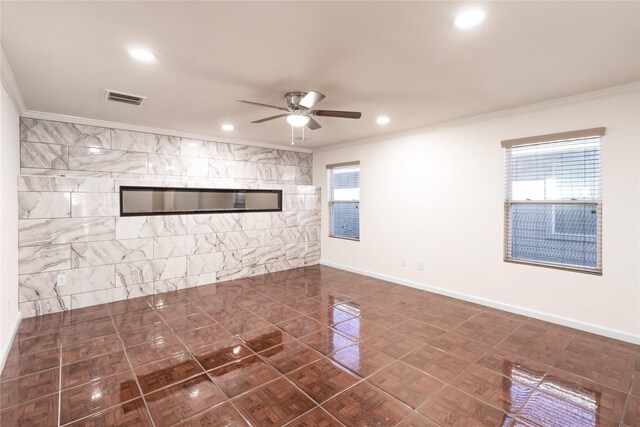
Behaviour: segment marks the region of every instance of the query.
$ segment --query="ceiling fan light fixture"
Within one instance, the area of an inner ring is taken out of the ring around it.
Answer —
[[[289,114],[286,119],[289,124],[294,127],[302,127],[306,125],[309,121],[311,119],[307,116],[302,114]]]

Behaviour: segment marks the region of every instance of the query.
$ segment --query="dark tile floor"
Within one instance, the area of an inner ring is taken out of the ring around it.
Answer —
[[[0,379],[0,425],[5,426],[174,426],[256,425],[325,426],[640,426],[640,347],[631,344],[326,267],[317,266],[173,292],[23,320]]]

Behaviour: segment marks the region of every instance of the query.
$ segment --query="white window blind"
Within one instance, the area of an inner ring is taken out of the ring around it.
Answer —
[[[506,261],[548,266],[598,274],[602,273],[602,215],[600,163],[601,138],[604,134],[604,127],[582,131],[505,141],[501,144],[505,149],[505,195],[504,212],[505,220],[504,257]]]
[[[327,166],[328,184],[329,237],[333,237],[354,240],[359,240],[360,235],[359,222],[359,210],[360,188],[359,181],[360,167],[359,162],[352,162]]]

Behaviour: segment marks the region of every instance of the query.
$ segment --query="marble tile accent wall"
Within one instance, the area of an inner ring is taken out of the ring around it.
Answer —
[[[22,118],[21,123],[21,175],[19,179],[19,233],[20,307],[23,317],[72,309],[118,300],[315,264],[320,259],[320,190],[311,185],[312,154],[191,139],[59,122]],[[119,189],[121,185],[216,188],[263,188],[283,190],[283,212],[119,217]]]
[[[310,185],[312,181],[311,173],[312,155],[307,153],[176,137],[43,120],[23,118],[21,122],[21,167],[23,175],[93,176],[119,178],[178,180],[183,182],[205,178],[217,179],[226,182],[272,183]]]

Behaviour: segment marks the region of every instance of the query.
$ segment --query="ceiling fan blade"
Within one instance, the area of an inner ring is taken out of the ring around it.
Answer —
[[[302,107],[308,108],[312,108],[319,102],[326,97],[325,96],[325,95],[315,91],[309,91],[302,99],[299,103]]]
[[[310,117],[309,118],[309,122],[307,123],[307,127],[312,130],[314,130],[318,129],[322,127],[317,121]]]
[[[327,110],[315,110],[313,113],[314,115],[322,117],[333,117],[342,118],[357,119],[361,118],[362,113],[360,112],[343,111]]]
[[[280,114],[278,115],[277,115],[261,119],[250,122],[252,123],[261,123],[279,118],[287,116],[289,114]]]
[[[288,111],[288,109],[283,107],[274,106],[272,105],[254,102],[250,101],[242,100],[236,100],[239,102],[248,104],[261,106],[270,108],[277,109],[283,111]]]

